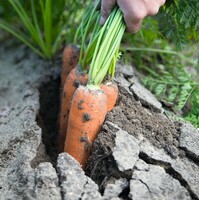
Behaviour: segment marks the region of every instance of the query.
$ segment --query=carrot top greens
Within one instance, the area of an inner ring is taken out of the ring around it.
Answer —
[[[82,70],[86,70],[87,67],[90,63],[95,46],[97,40],[98,32],[99,32],[101,27],[99,23],[100,17],[100,13],[98,9],[97,11],[97,6],[99,5],[99,1],[97,4],[93,6],[92,4],[87,7],[83,16],[82,21],[76,32],[76,34],[74,40],[75,43],[79,43],[81,44],[81,48],[79,60],[79,63]],[[89,39],[89,44],[88,42]]]
[[[125,30],[125,26],[122,18],[122,14],[119,8],[117,7],[116,6],[105,23],[103,27],[102,27],[98,37],[97,42],[93,56],[90,66],[89,75],[88,85],[92,85],[99,86],[104,79],[107,73],[109,73],[112,77],[114,76],[116,61],[117,57],[118,57],[121,40],[123,36]]]
[[[89,65],[89,74],[88,87],[93,86],[99,86],[108,73],[111,78],[115,77],[114,76],[115,68],[117,57],[118,59],[120,45],[125,29],[125,25],[122,18],[122,13],[118,6],[115,7],[108,18],[103,26],[100,26],[99,22],[100,20],[100,13],[97,9],[98,5],[90,6],[86,11],[84,15],[81,23],[78,29],[75,37],[75,41],[80,40],[81,42],[81,49],[79,63],[82,69],[85,70]]]

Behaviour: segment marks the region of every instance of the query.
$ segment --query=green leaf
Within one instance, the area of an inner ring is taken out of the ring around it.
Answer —
[[[178,101],[177,108],[180,110],[184,107],[188,100],[191,95],[191,94],[193,91],[193,89],[189,82],[187,83],[186,83],[181,87],[181,91],[179,97],[178,96]]]

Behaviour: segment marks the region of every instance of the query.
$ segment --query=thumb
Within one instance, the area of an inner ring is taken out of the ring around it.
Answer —
[[[116,3],[116,0],[101,0],[101,15],[100,24],[103,25],[111,12],[114,7]]]

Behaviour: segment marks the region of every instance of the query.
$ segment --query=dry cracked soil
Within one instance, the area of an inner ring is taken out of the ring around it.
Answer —
[[[166,116],[160,102],[146,89],[140,84],[132,66],[118,65],[115,80],[118,84],[120,93],[115,108],[107,116],[100,133],[94,143],[86,171],[84,172],[76,161],[66,153],[57,154],[56,150],[57,124],[57,118],[59,106],[60,62],[44,62],[23,46],[15,48],[9,43],[0,46],[0,196],[1,200],[29,199],[56,200],[62,199],[71,200],[81,199],[112,200],[122,199],[145,200],[162,200],[178,200],[199,199],[199,132],[189,123],[176,122]]]

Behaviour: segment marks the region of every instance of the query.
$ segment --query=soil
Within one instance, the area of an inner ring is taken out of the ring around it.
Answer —
[[[60,89],[59,91],[60,83],[60,76],[50,76],[47,80],[42,83],[39,88],[40,96],[39,100],[40,104],[40,108],[39,113],[36,120],[38,124],[42,129],[42,140],[45,146],[46,152],[48,155],[50,159],[53,166],[56,166],[57,158],[58,155],[57,150],[57,145],[56,140],[58,133],[58,117],[60,98],[59,99],[60,93]]]
[[[76,161],[66,153],[57,154],[56,141],[58,132],[57,125],[57,120],[59,108],[60,84],[60,61],[53,63],[44,62],[25,48],[21,46],[20,51],[13,50],[12,45],[7,44],[7,48],[0,46],[0,136],[0,199],[72,199],[134,199],[138,200],[145,199],[199,199],[198,187],[199,183],[199,147],[199,133],[191,124],[176,122],[164,115],[160,102],[154,103],[155,98],[145,89],[139,91],[141,96],[132,89],[136,77],[132,66],[120,65],[116,75],[116,81],[119,87],[119,96],[116,106],[107,116],[101,131],[93,145],[92,152],[86,171],[86,176]],[[5,55],[10,55],[10,59],[4,60]],[[153,102],[147,97],[151,95]],[[85,116],[86,121],[90,116]]]
[[[178,149],[179,145],[178,138],[179,140],[179,134],[180,122],[175,122],[168,118],[164,115],[162,113],[156,112],[152,109],[144,107],[140,102],[141,101],[135,99],[132,95],[126,93],[125,89],[123,87],[119,87],[119,97],[117,103],[115,107],[112,111],[107,114],[106,121],[111,122],[118,126],[118,127],[139,139],[140,138],[146,138],[151,144],[159,149],[164,149],[165,152],[175,160],[179,154],[181,154],[182,150]],[[114,146],[114,137],[115,127],[111,126],[110,127],[105,124],[102,128],[102,130],[94,145],[93,149],[93,153],[90,159],[87,171],[87,175],[93,178],[97,184],[101,187],[106,176],[112,174],[115,178],[122,177],[131,178],[133,172],[127,172],[127,176],[120,173],[116,166],[117,166],[113,159],[109,157]]]
[[[170,149],[174,148],[179,146],[178,137],[179,139],[179,133],[178,131],[180,124],[176,122],[176,123],[171,120],[164,115],[160,113],[155,112],[150,109],[145,107],[131,95],[122,94],[124,93],[120,86],[120,92],[119,99],[116,106],[113,111],[108,114],[106,120],[113,122],[119,126],[122,129],[126,131],[130,134],[138,137],[142,136],[148,139],[153,145],[164,149],[173,156],[175,157],[174,152],[170,152],[169,148]]]

